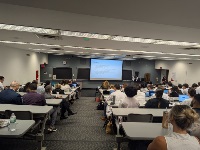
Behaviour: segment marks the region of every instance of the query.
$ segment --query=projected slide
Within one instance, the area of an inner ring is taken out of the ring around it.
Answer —
[[[118,60],[105,60],[95,59],[91,59],[90,77],[90,80],[122,80],[122,61]]]

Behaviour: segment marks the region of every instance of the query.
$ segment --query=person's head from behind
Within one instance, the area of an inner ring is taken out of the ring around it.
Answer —
[[[57,89],[61,89],[61,84],[56,84],[55,87]]]
[[[17,81],[13,81],[12,83],[11,81],[10,88],[10,89],[14,89],[12,90],[17,91],[19,89],[20,85]]]
[[[136,94],[137,96],[137,89],[135,87],[131,86],[127,86],[124,90],[125,93],[127,97],[131,97],[130,98],[135,96]]]
[[[45,87],[45,93],[49,93],[47,94],[51,93],[52,89],[53,88],[49,85]]]
[[[114,85],[112,83],[110,86],[110,89],[114,89]]]
[[[190,86],[186,83],[184,83],[182,88],[185,89],[186,89]]]
[[[116,90],[120,90],[120,85],[119,84],[115,84],[114,87],[115,92]]]
[[[152,84],[148,84],[147,87],[148,90],[153,90],[153,85]]]
[[[190,97],[194,97],[195,93],[196,95],[196,90],[193,88],[189,88],[188,90],[188,94]]]
[[[31,83],[29,86],[30,91],[36,91],[37,89],[37,84],[35,83]]]
[[[24,87],[24,92],[29,92],[30,90],[29,86],[31,83],[32,82],[27,82]]]
[[[191,127],[191,126],[199,117],[199,116],[196,112],[195,110],[194,110],[190,107],[186,105],[177,105],[173,107],[170,111],[169,116],[169,120],[172,125],[175,126],[183,131],[184,131]]]
[[[177,92],[178,94],[179,91],[178,86],[173,86],[171,89],[172,92]]]
[[[178,88],[181,89],[182,89],[182,84],[178,84]]]
[[[169,81],[168,84],[168,86],[172,87],[173,85],[171,81]]]
[[[200,86],[200,82],[198,82],[198,86]]]
[[[192,101],[192,104],[193,108],[200,108],[200,94],[196,94],[195,96],[194,94],[194,97]]]
[[[155,93],[156,98],[161,99],[163,95],[163,90],[161,89],[157,89]]]
[[[0,82],[3,83],[5,78],[2,76],[0,76]]]
[[[33,80],[32,83],[36,83],[34,84],[38,85],[38,80]]]
[[[192,88],[196,89],[198,86],[196,83],[193,83],[192,86]]]
[[[48,79],[45,83],[45,86],[43,87],[45,87],[51,84],[51,83]]]
[[[129,84],[125,83],[122,85],[122,89],[123,87],[125,89],[128,85]]]

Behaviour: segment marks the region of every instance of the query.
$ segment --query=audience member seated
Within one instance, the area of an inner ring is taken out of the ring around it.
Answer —
[[[124,89],[129,85],[126,83],[125,82],[122,86],[121,91],[124,92]]]
[[[107,101],[112,100],[115,95],[115,105],[119,106],[120,101],[124,99],[126,97],[125,93],[121,92],[120,89],[120,85],[119,84],[115,84],[114,87],[115,92],[111,93],[105,101],[106,101],[104,104],[104,117],[100,118],[103,120],[105,120],[107,116],[106,115]]]
[[[4,91],[3,81],[4,83],[4,77],[2,76],[0,76],[0,93],[3,89]]]
[[[46,103],[44,95],[42,95],[36,92],[37,88],[37,84],[35,83],[31,83],[29,86],[29,92],[27,94],[23,95],[23,104],[26,105],[37,105],[42,106],[46,105]]]
[[[75,113],[71,111],[70,107],[70,103],[66,100],[68,99],[62,99],[62,101],[60,105],[61,109],[61,114],[60,118],[61,120],[63,119],[67,119],[66,115],[65,117],[65,112],[68,111],[68,116],[76,114],[76,111]],[[58,97],[55,96],[51,95],[52,89],[52,88],[49,84],[47,87],[46,85],[45,92],[45,98],[48,99],[53,99]],[[57,90],[60,91],[59,94],[63,94],[64,93],[63,90]],[[60,85],[61,84],[57,84],[57,89],[59,89]],[[58,98],[62,98],[62,96],[61,96]],[[53,91],[56,93],[58,92]]]
[[[188,94],[189,85],[186,83],[182,85],[184,86],[182,87],[183,89],[182,93],[185,95],[189,95]]]
[[[39,83],[41,84],[38,84],[37,89],[37,93],[42,94],[45,92],[44,84],[43,83]]]
[[[137,95],[137,89],[132,86],[127,86],[124,91],[127,97],[125,97],[119,105],[119,107],[124,108],[132,108],[139,107],[139,103],[137,99],[133,97],[136,95]]]
[[[191,126],[192,127],[188,129],[189,134],[195,136],[199,139],[200,139],[200,118],[198,120],[194,122],[195,123]],[[192,104],[193,108],[199,115],[200,116],[200,94],[196,94],[193,99]]]
[[[194,96],[196,93],[195,89],[191,88],[189,88],[188,93],[189,99],[185,100],[182,102],[181,101],[181,105],[186,105],[191,106],[191,103],[194,97]]]
[[[18,82],[14,81],[10,84],[10,89],[7,89],[0,92],[0,104],[16,104],[21,105],[22,103],[22,98],[20,94],[16,93],[16,92],[19,88],[20,84]]]
[[[170,81],[169,80],[167,87],[167,89],[171,89],[173,86],[172,82]]]
[[[29,84],[30,86],[31,82],[27,82],[24,87],[23,90],[23,92],[27,92],[28,93],[30,89],[29,88]]]
[[[137,99],[137,100],[141,105],[141,103],[145,103],[145,93],[143,92],[141,92],[141,88],[139,86],[137,89],[137,95],[133,97],[136,99]]]
[[[51,86],[51,83],[48,79],[45,83],[44,88],[49,85]]]
[[[169,108],[169,101],[166,100],[162,98],[163,94],[163,90],[158,89],[155,94],[156,98],[155,98],[148,100],[146,104],[145,103],[145,108],[167,108],[165,107]]]
[[[185,105],[175,105],[171,110],[169,114],[169,120],[173,127],[173,132],[168,134],[168,135],[163,136],[159,136],[155,138],[151,144],[149,144],[148,149],[149,150],[194,150],[199,150],[200,148],[200,144],[199,140],[195,137],[194,136],[190,136],[187,132],[187,130],[199,117],[199,115],[192,109],[189,106]]]
[[[199,86],[195,83],[193,83],[192,86],[192,88],[196,90],[196,88]]]
[[[46,101],[44,95],[40,94],[36,92],[37,88],[37,84],[35,83],[31,83],[29,86],[30,91],[26,94],[23,97],[23,104],[26,105],[35,105],[42,106],[46,105]],[[48,131],[54,132],[58,130],[55,128],[55,124],[57,116],[57,109],[56,107],[52,107],[54,108],[50,111],[51,117],[51,123],[49,129],[48,127]]]
[[[110,85],[108,81],[107,80],[103,82],[101,88],[104,89],[109,89],[110,87]]]
[[[200,94],[200,82],[198,82],[198,87],[196,89],[196,94]]]
[[[71,91],[71,88],[69,84],[68,85],[68,81],[64,80],[62,80],[61,83],[61,89],[65,91],[63,92],[67,92]]]
[[[114,92],[115,92],[114,85],[112,83],[110,86],[110,94]]]
[[[182,84],[178,84],[178,88],[183,94],[183,89],[182,86],[183,88]]]
[[[64,94],[64,90],[61,89],[61,84],[57,84],[56,83],[55,88],[52,92],[53,94],[57,94],[57,92],[60,94]]]
[[[169,94],[170,97],[179,97],[180,93],[181,95],[182,93],[178,88],[177,86],[173,86],[170,91]]]

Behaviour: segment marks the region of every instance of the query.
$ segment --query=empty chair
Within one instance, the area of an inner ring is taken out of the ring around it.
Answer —
[[[127,118],[127,122],[152,122],[153,120],[153,115],[151,114],[134,114],[130,113],[132,114],[128,114]]]

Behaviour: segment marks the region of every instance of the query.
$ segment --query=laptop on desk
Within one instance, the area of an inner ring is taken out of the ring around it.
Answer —
[[[103,90],[103,95],[110,95],[110,91],[105,90],[104,92]]]
[[[189,99],[189,96],[187,95],[179,95],[179,102],[182,102],[186,100],[187,99]]]

